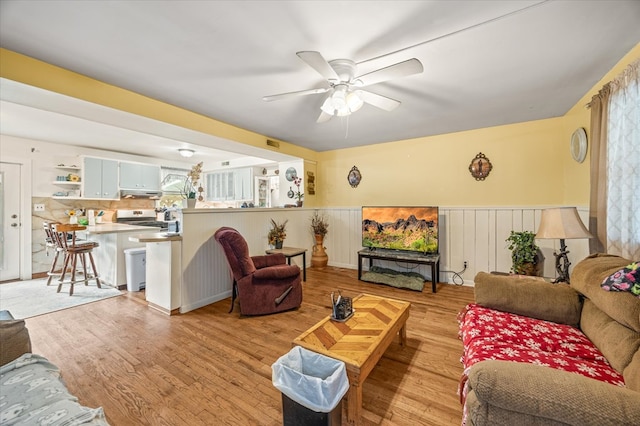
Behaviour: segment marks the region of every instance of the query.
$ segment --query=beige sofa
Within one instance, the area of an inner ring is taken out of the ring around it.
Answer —
[[[593,255],[576,264],[571,276],[571,285],[547,283],[538,279],[480,273],[475,277],[475,291],[476,303],[487,308],[579,327],[588,338],[602,353],[612,368],[624,377],[625,387],[617,386],[577,374],[539,365],[507,361],[489,360],[478,362],[470,367],[466,378],[465,407],[467,425],[636,425],[640,424],[640,299],[627,292],[608,292],[600,288],[603,279],[630,263],[627,259],[606,255]]]
[[[45,358],[31,353],[31,342],[24,320],[12,318],[7,311],[1,311],[0,319],[0,424],[4,426],[17,425],[37,425],[60,426],[81,425],[108,426],[102,408],[92,409],[79,404],[77,398],[69,393],[61,379],[59,369]]]

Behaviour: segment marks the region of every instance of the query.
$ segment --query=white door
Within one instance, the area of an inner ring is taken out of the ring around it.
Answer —
[[[20,277],[21,229],[21,218],[20,205],[21,183],[20,178],[21,166],[16,164],[4,163],[0,163],[0,281],[16,279]]]

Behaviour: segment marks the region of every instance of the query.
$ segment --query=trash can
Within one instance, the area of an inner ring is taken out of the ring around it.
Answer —
[[[139,291],[146,287],[146,248],[131,248],[124,250],[125,258],[125,268],[127,284],[127,291]]]
[[[350,387],[344,362],[296,346],[276,361],[272,366],[272,381],[275,387],[282,392],[283,410],[283,426],[290,426],[303,425],[308,426],[341,426],[342,410],[342,399]]]

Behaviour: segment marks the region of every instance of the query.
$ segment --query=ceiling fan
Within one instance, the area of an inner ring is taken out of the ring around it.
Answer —
[[[318,72],[321,76],[327,80],[328,86],[324,87],[272,95],[263,97],[264,102],[285,99],[297,96],[327,93],[321,107],[321,113],[317,120],[318,123],[326,122],[334,116],[346,116],[358,110],[366,103],[387,111],[391,111],[400,105],[400,101],[365,90],[360,88],[397,78],[420,73],[424,70],[420,61],[414,58],[385,67],[356,77],[357,65],[354,61],[347,59],[338,59],[327,62],[320,53],[315,51],[302,51],[296,53],[298,57]]]

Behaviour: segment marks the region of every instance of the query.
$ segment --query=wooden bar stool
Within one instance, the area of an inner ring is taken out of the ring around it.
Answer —
[[[54,276],[60,276],[63,271],[56,271],[56,268],[60,255],[64,253],[64,249],[60,247],[57,243],[52,226],[55,222],[47,222],[43,222],[43,226],[45,234],[45,239],[46,253],[48,257],[50,248],[54,251],[54,256],[51,265],[50,269],[47,273],[48,277],[47,286],[50,285],[52,280]]]
[[[85,226],[55,223],[50,225],[58,247],[62,249],[65,254],[64,263],[59,280],[57,292],[60,292],[63,284],[70,283],[70,288],[69,295],[73,295],[74,286],[75,282],[84,281],[86,287],[90,279],[95,279],[98,288],[102,288],[100,282],[92,253],[93,249],[99,246],[99,244],[91,241],[78,241],[76,238],[76,231],[85,230]],[[76,280],[77,266],[78,257],[82,266],[82,270],[84,277],[80,280]],[[87,254],[91,265],[93,275],[89,275],[87,269]],[[69,267],[71,268],[71,280],[65,281],[66,272]]]

